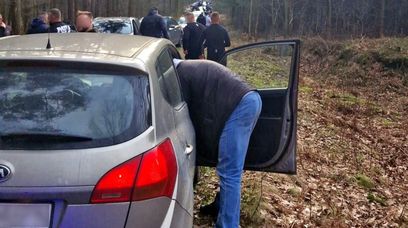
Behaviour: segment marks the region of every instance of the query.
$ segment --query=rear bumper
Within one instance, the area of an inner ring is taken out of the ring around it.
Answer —
[[[51,222],[51,227],[59,227],[63,228],[67,227],[91,228],[95,227],[99,228],[134,227],[192,227],[193,217],[174,200],[164,197],[129,203],[89,204],[82,204],[89,200],[91,191],[93,187],[89,186],[75,187],[69,188],[65,187],[63,192],[61,188],[43,187],[20,188],[6,187],[0,188],[0,203],[48,203],[52,204]]]

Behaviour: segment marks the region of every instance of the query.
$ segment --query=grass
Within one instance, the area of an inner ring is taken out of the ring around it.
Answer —
[[[369,201],[370,202],[377,203],[381,205],[382,206],[387,206],[387,203],[385,198],[379,195],[375,194],[371,192],[369,192],[367,198]]]
[[[354,176],[355,180],[356,180],[358,185],[366,189],[373,189],[375,187],[375,183],[371,180],[372,179],[363,174],[358,174]]]

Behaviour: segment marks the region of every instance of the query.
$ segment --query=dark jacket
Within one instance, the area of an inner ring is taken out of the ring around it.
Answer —
[[[149,13],[149,15],[143,18],[143,19],[140,26],[140,31],[143,36],[147,36],[159,38],[164,38],[169,39],[169,37],[166,25],[164,20],[163,17],[157,14]]]
[[[68,33],[76,31],[70,27],[72,26],[66,24],[62,22],[58,22],[54,23],[51,23],[49,29],[51,33]]]
[[[184,97],[189,107],[190,115],[192,121],[196,132],[196,137],[197,149],[199,156],[205,159],[213,159],[217,160],[219,140],[225,124],[228,119],[245,94],[252,90],[250,86],[244,82],[234,73],[227,68],[215,62],[203,60],[187,60],[181,62],[177,67],[177,69]]]
[[[207,48],[207,59],[215,61],[220,61],[220,58],[224,55],[225,51],[225,47],[229,47],[231,45],[230,40],[228,33],[224,27],[218,24],[212,24],[211,26],[207,27],[207,28],[203,33],[199,42],[204,45],[202,46]]]
[[[188,51],[188,54],[186,55],[186,59],[198,59],[202,52],[201,49],[200,39],[203,32],[205,30],[205,26],[199,23],[188,23],[186,27],[183,30],[183,49]]]
[[[0,37],[3,37],[11,35],[11,27],[6,25],[6,27],[1,27],[0,25]]]
[[[198,24],[199,23],[205,26],[206,26],[206,18],[202,12],[197,18],[196,20]]]
[[[27,32],[27,34],[45,33],[49,32],[48,31],[48,25],[40,19],[36,18],[35,17],[31,23],[30,27]]]

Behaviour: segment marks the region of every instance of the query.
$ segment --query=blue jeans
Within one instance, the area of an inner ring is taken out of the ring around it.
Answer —
[[[220,180],[220,191],[219,212],[217,220],[216,227],[231,227],[235,228],[239,226],[240,214],[241,182],[244,164],[249,143],[250,137],[258,119],[261,111],[262,103],[261,99],[258,93],[254,91],[251,91],[244,96],[227,121],[222,132],[219,144],[218,164],[216,169]]]

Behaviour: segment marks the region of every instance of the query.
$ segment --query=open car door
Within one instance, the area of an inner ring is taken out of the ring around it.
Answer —
[[[284,41],[273,41],[251,44],[232,49],[226,52],[221,62],[240,76],[251,85],[258,90],[263,102],[261,114],[256,126],[252,134],[247,155],[244,169],[249,170],[295,174],[296,172],[297,114],[297,105],[300,40],[286,40]],[[201,158],[199,153],[197,163],[206,166],[214,166],[216,162]]]

